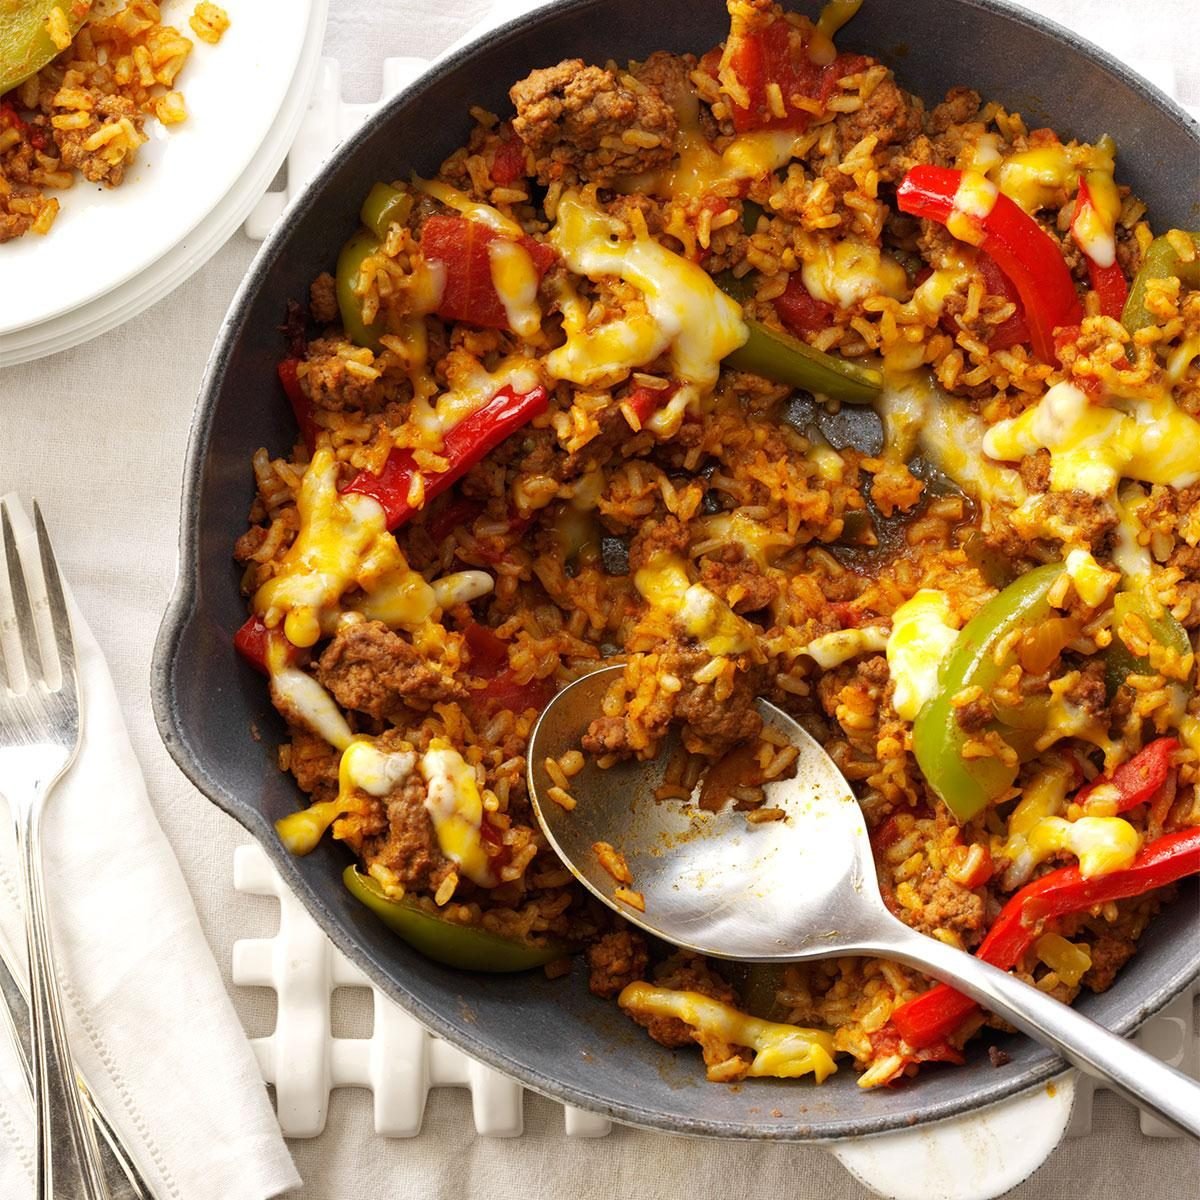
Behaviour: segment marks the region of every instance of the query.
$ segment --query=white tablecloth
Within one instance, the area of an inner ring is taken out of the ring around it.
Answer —
[[[257,247],[239,233],[178,292],[126,326],[94,342],[36,363],[0,371],[0,489],[39,497],[75,593],[109,659],[131,734],[163,826],[179,857],[205,929],[246,1026],[253,1036],[270,1032],[274,998],[233,986],[228,973],[233,940],[271,934],[275,903],[236,894],[231,885],[231,852],[248,837],[183,780],[159,742],[150,710],[148,679],[153,640],[170,590],[175,564],[179,486],[189,423],[202,369],[226,307]],[[373,1135],[369,1095],[355,1091],[335,1091],[328,1127],[320,1138],[291,1143],[308,1200],[398,1196],[463,1200],[511,1195],[607,1200],[628,1194],[647,1200],[671,1197],[802,1196],[840,1200],[866,1194],[829,1155],[816,1148],[704,1143],[620,1129],[600,1141],[570,1142],[562,1136],[561,1110],[537,1097],[526,1099],[526,1135],[510,1142],[475,1137],[466,1092],[439,1090],[430,1094],[423,1135],[412,1141],[386,1140]],[[1065,1143],[1043,1170],[1011,1194],[1015,1199],[1138,1196],[1140,1200],[1167,1200],[1195,1187],[1196,1150],[1183,1142],[1144,1139],[1133,1111],[1106,1094],[1097,1101],[1093,1133]],[[348,99],[374,99],[385,55],[435,55],[483,15],[488,0],[333,0],[325,51],[341,60]],[[1033,6],[1130,60],[1173,63],[1182,101],[1200,106],[1200,66],[1193,55],[1199,29],[1194,0],[1042,0]],[[367,1010],[349,1006],[339,1015],[345,1035],[364,1036]]]

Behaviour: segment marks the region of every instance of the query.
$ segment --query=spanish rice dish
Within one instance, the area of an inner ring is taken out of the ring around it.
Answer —
[[[526,789],[526,743],[538,713],[564,684],[604,664],[625,664],[579,748],[543,765],[564,808],[589,802],[571,783],[585,763],[652,757],[671,728],[685,747],[658,801],[686,805],[709,766],[724,762],[722,796],[754,823],[778,819],[763,785],[790,772],[795,752],[764,731],[752,701],[761,695],[794,715],[831,754],[861,801],[887,906],[912,928],[1006,968],[1065,1002],[1108,987],[1179,880],[1200,870],[1200,715],[1195,647],[1200,605],[1200,234],[1161,228],[1120,178],[1117,146],[1098,128],[1088,143],[1039,127],[963,85],[928,108],[875,59],[834,46],[856,0],[834,0],[815,23],[764,0],[731,0],[725,43],[633,62],[560,61],[512,84],[509,112],[473,111],[469,139],[432,174],[378,183],[363,200],[362,224],[287,317],[279,381],[299,428],[294,447],[257,450],[250,527],[235,545],[250,613],[234,644],[264,674],[289,734],[278,755],[308,804],[278,824],[285,845],[306,854],[328,833],[352,853],[345,884],[401,937],[440,962],[477,971],[539,969],[614,1002],[666,1047],[698,1047],[711,1081],[856,1070],[864,1088],[901,1080],[928,1062],[963,1062],[965,1043],[996,1021],[956,992],[884,959],[845,958],[784,968],[734,968],[654,944],[574,884],[533,819]],[[629,909],[644,903],[617,845],[594,846]]]

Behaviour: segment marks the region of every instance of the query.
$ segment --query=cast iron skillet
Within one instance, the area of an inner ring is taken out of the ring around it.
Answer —
[[[767,1139],[825,1139],[879,1132],[962,1113],[1034,1085],[1063,1068],[1051,1053],[1017,1035],[1000,1042],[1012,1061],[997,1069],[977,1044],[966,1067],[930,1069],[905,1087],[863,1092],[847,1066],[822,1086],[759,1079],[737,1087],[707,1084],[698,1053],[664,1050],[609,1003],[588,994],[578,961],[570,978],[549,982],[537,972],[516,976],[475,976],[442,968],[410,950],[349,896],[339,880],[348,852],[328,839],[310,856],[296,859],[281,849],[271,822],[298,807],[298,790],[276,767],[275,748],[284,733],[261,678],[237,660],[230,638],[246,616],[230,551],[252,500],[251,454],[260,445],[281,453],[294,442],[293,422],[275,381],[275,365],[285,350],[278,330],[288,298],[304,298],[315,274],[330,268],[371,183],[419,172],[429,176],[469,132],[468,105],[509,112],[506,89],[532,69],[575,56],[591,62],[644,57],[656,49],[701,52],[723,39],[727,20],[721,0],[655,0],[652,20],[645,0],[567,0],[504,26],[451,56],[393,100],[338,152],[262,248],[229,311],[208,367],[192,430],[184,481],[179,580],[157,641],[153,670],[154,710],[165,745],[193,784],[258,838],[280,873],[338,947],[392,998],[447,1040],[541,1093],[632,1124],[682,1133]],[[869,0],[840,38],[843,48],[872,53],[893,65],[901,84],[935,104],[951,85],[966,84],[1068,137],[1115,136],[1121,178],[1148,202],[1156,230],[1198,227],[1200,129],[1180,109],[1121,65],[1062,29],[991,0]],[[1200,972],[1194,885],[1152,923],[1139,953],[1107,993],[1080,1002],[1087,1015],[1123,1033],[1132,1030]]]

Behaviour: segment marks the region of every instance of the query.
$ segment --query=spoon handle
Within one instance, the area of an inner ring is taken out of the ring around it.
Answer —
[[[1200,1141],[1200,1084],[1028,983],[979,959],[904,927],[873,949],[881,955],[903,961],[951,985],[1040,1042],[1051,1047],[1083,1072],[1102,1080],[1127,1099]]]

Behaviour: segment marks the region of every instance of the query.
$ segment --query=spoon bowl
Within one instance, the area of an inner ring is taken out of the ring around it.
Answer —
[[[655,799],[679,746],[675,732],[665,738],[655,759],[624,761],[602,770],[590,757],[571,781],[572,808],[556,801],[546,762],[577,749],[608,688],[625,669],[620,664],[595,671],[568,686],[544,709],[530,737],[527,774],[532,806],[545,835],[566,866],[583,885],[632,924],[683,949],[730,960],[783,963],[850,954],[878,955],[900,961],[957,988],[1139,1105],[1200,1140],[1200,1085],[1031,985],[975,957],[915,931],[887,911],[880,894],[865,820],[849,785],[829,756],[793,718],[764,700],[755,701],[767,727],[784,735],[799,753],[794,774],[765,784],[765,807],[781,810],[780,819],[752,823],[729,803],[717,812],[700,807],[701,782],[686,800]],[[606,842],[625,859],[632,880],[619,881],[605,867],[595,847]],[[621,887],[641,895],[641,909],[621,898]]]
[[[581,883],[632,923],[679,946],[713,957],[763,961],[788,961],[829,954],[832,947],[867,938],[879,922],[889,919],[880,897],[865,822],[852,790],[827,754],[793,718],[764,700],[755,702],[766,726],[785,736],[801,752],[792,776],[766,782],[764,807],[782,810],[782,819],[753,824],[730,804],[711,812],[697,806],[698,783],[690,800],[654,800],[679,749],[679,736],[673,729],[652,761],[628,760],[602,770],[590,755],[570,786],[578,805],[572,811],[547,798],[552,782],[544,762],[577,748],[589,719],[599,711],[604,693],[625,668],[616,665],[592,672],[565,688],[543,714],[530,743],[531,796],[541,825],[556,852]],[[634,879],[630,887],[644,897],[645,914],[615,897],[619,882],[603,867],[592,846],[606,841],[622,853]],[[860,899],[851,912],[840,900],[845,891]]]

